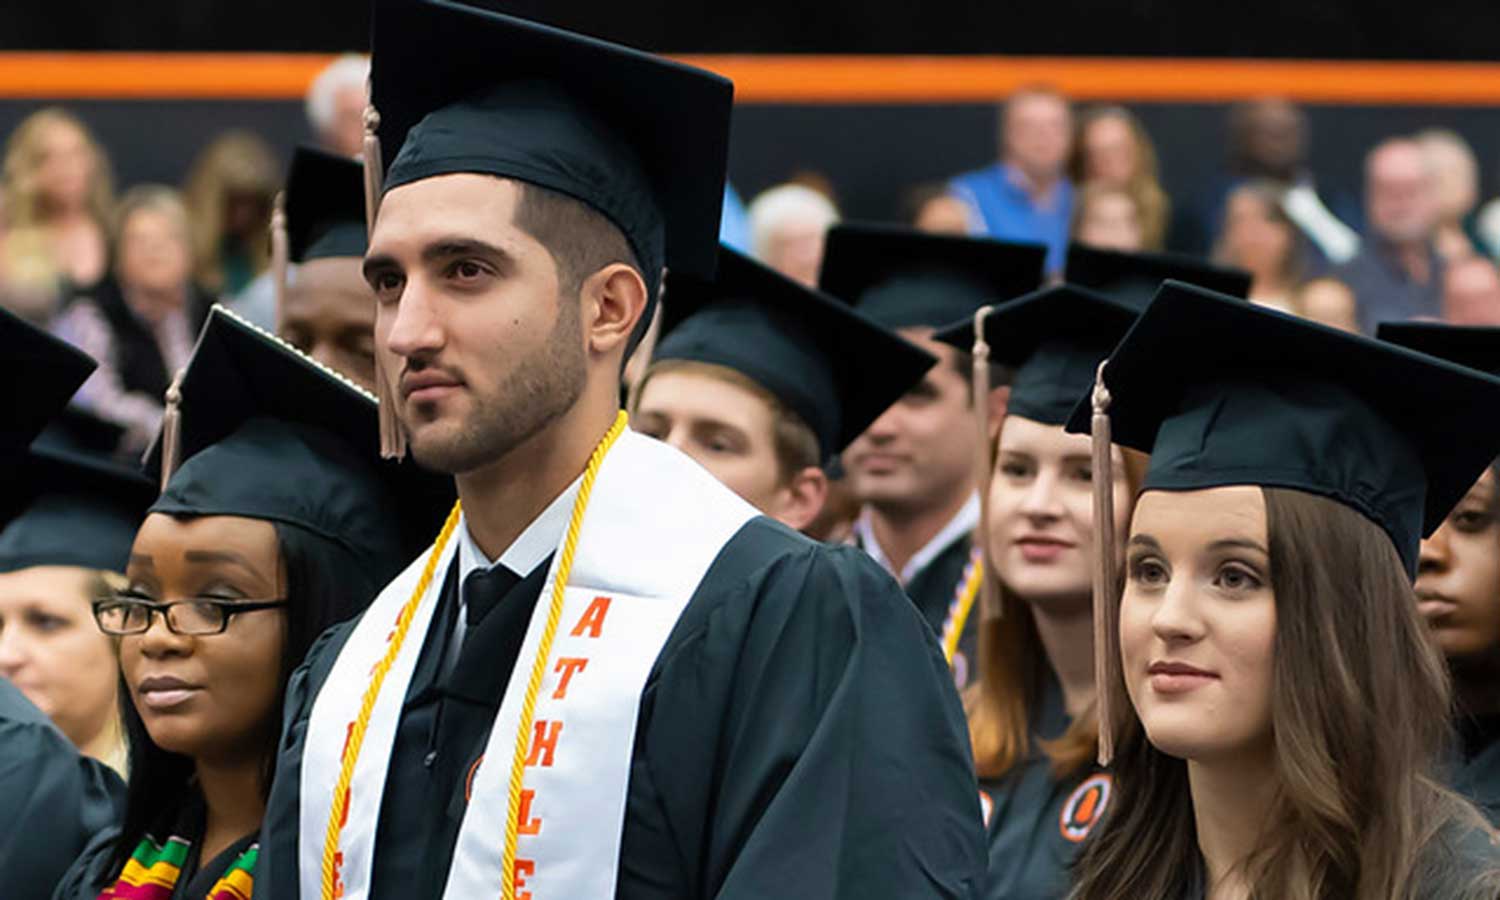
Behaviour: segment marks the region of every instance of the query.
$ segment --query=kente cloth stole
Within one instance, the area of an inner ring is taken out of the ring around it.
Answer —
[[[191,843],[174,835],[164,843],[159,843],[148,837],[139,843],[115,883],[101,893],[97,900],[170,900],[191,848]],[[254,870],[258,856],[258,842],[240,854],[213,885],[204,900],[251,900]]]

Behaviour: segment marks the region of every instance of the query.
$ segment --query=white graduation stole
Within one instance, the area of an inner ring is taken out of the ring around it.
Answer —
[[[520,803],[515,871],[517,900],[563,900],[613,897],[640,694],[660,649],[719,551],[758,512],[684,455],[654,440],[625,431],[605,457],[589,500],[558,626],[537,699]],[[307,730],[300,786],[299,882],[304,900],[320,897],[323,847],[346,735],[377,661],[381,659],[398,613],[414,590],[427,561],[425,555],[384,589],[351,634],[315,701]],[[445,887],[445,900],[500,897],[511,766],[530,665],[539,647],[561,554],[556,553],[482,757],[467,779],[468,802]],[[349,900],[369,895],[378,814],[402,705],[457,545],[451,538],[375,704],[354,773],[338,856],[340,896]]]

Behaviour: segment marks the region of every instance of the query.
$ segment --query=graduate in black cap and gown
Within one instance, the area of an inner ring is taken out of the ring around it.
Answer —
[[[1416,584],[1418,605],[1449,663],[1457,706],[1454,722],[1456,741],[1450,761],[1450,785],[1481,809],[1493,824],[1500,828],[1500,700],[1495,689],[1500,680],[1500,461],[1498,457],[1480,476],[1435,532],[1422,542]],[[1500,328],[1420,322],[1382,323],[1377,330],[1377,338],[1494,375],[1500,375]]]
[[[1111,765],[1115,793],[1074,870],[1073,898],[1087,900],[1313,896],[1364,899],[1494,897],[1500,888],[1500,851],[1479,811],[1440,786],[1436,777],[1451,704],[1443,662],[1412,599],[1421,537],[1436,529],[1500,449],[1500,420],[1474,417],[1500,402],[1500,380],[1384,342],[1355,336],[1178,282],[1167,282],[1111,356],[1095,392],[1076,409],[1069,430],[1093,430],[1100,467],[1109,468],[1106,441],[1151,453],[1149,467],[1128,530],[1123,578],[1108,563],[1095,571],[1099,592],[1123,583],[1120,601],[1096,601],[1101,762]],[[1100,490],[1094,521],[1107,543],[1113,496]]]
[[[969,538],[980,517],[975,458],[980,438],[973,429],[975,407],[989,401],[995,419],[1003,409],[1005,390],[976,397],[967,353],[933,339],[933,330],[971,317],[981,308],[1034,291],[1042,282],[1045,247],[933,235],[895,226],[840,224],[829,230],[819,288],[854,305],[858,311],[939,357],[940,364],[874,422],[846,451],[842,460],[852,491],[864,507],[854,529],[855,542],[897,578],[941,641],[960,688],[972,681],[977,617],[973,614],[982,574],[980,555]]]
[[[278,335],[315,360],[344,374],[369,391],[375,386],[373,344],[374,298],[360,271],[368,237],[364,205],[364,173],[360,162],[300,146],[294,153],[282,199],[282,215],[273,218],[273,266],[278,283],[276,330]]]
[[[96,629],[91,601],[110,592],[124,572],[133,538],[157,490],[137,468],[123,467],[105,458],[79,453],[44,431],[15,469],[17,482],[7,499],[19,512],[0,512],[0,671],[26,693],[80,751],[124,774],[126,746],[119,715],[117,654],[114,643]]]
[[[965,699],[990,841],[986,895],[990,900],[1058,897],[1066,892],[1069,868],[1091,830],[1109,808],[1112,777],[1096,764],[1098,724],[1094,709],[1093,566],[1092,460],[1089,440],[1063,430],[1076,402],[1090,392],[1097,367],[1124,335],[1163,278],[1174,277],[1242,297],[1250,281],[1236,272],[1170,256],[1102,251],[1074,245],[1068,255],[1068,274],[1099,286],[1095,291],[1068,282],[1002,305],[984,316],[984,346],[975,343],[972,319],[939,332],[937,338],[1013,371],[1005,419],[986,431],[995,443],[980,490],[989,500],[979,532],[987,535],[985,565],[994,575],[994,615],[981,619],[977,675]],[[1124,532],[1145,467],[1142,455],[1112,447],[1117,535]],[[1119,558],[1119,543],[1107,551]]]
[[[810,289],[725,246],[712,282],[674,273],[665,277],[662,336],[636,390],[631,422],[639,432],[658,438],[689,455],[762,513],[804,531],[819,514],[829,486],[824,467],[880,414],[919,382],[937,359],[852,310],[847,304]]]
[[[1091,291],[1063,284],[1013,300],[983,314],[983,340],[976,343],[973,319],[938,332],[937,339],[975,353],[975,366],[998,365],[1013,371],[1005,418],[982,429],[995,444],[980,493],[987,501],[976,537],[985,552],[989,608],[979,612],[977,672],[965,698],[990,843],[985,897],[991,900],[1038,900],[1066,895],[1068,869],[1091,829],[1108,810],[1112,780],[1096,763],[1098,726],[1094,708],[1093,571],[1097,551],[1120,556],[1120,545],[1102,548],[1093,545],[1093,466],[1089,438],[1065,433],[1064,427],[1078,399],[1089,392],[1097,368],[1136,319],[1136,310]],[[1114,447],[1117,531],[1123,531],[1143,466]]]
[[[708,279],[714,272],[732,86],[707,72],[521,20],[444,2],[380,2],[374,11],[373,90],[386,173],[364,269],[378,300],[376,332],[388,450],[454,474],[461,503],[426,554],[389,586],[356,624],[330,632],[292,682],[263,863],[271,895],[310,898],[690,898],[975,896],[982,876],[983,837],[961,709],[936,642],[894,582],[854,548],[822,546],[765,517],[677,450],[629,430],[619,409],[620,369],[650,317],[663,265]]]
[[[413,468],[380,461],[375,398],[266,333],[215,306],[180,382],[181,397],[169,399],[166,425],[149,458],[164,486],[134,538],[123,587],[94,605],[99,629],[118,638],[130,754],[129,797],[119,827],[97,835],[57,889],[60,900],[199,898],[246,900],[254,891],[262,814],[273,771],[285,681],[320,632],[357,612],[415,549],[402,540],[402,522],[432,524],[445,510],[441,484]]]
[[[43,900],[51,895],[55,883],[92,835],[115,820],[123,805],[123,784],[103,762],[82,755],[63,733],[7,679],[0,679],[0,820],[9,824],[0,831],[0,880],[6,895],[28,900]],[[7,426],[0,433],[0,502],[12,509],[31,495],[21,478],[26,449],[96,367],[86,355],[4,310],[0,310],[0,350],[17,372],[26,372],[26,391],[8,391],[0,410]]]

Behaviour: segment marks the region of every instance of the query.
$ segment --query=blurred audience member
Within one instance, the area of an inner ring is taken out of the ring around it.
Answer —
[[[196,158],[185,183],[185,197],[191,219],[196,281],[215,295],[230,297],[238,294],[266,269],[269,259],[269,215],[281,180],[276,155],[263,139],[249,131],[235,130],[220,135]]]
[[[749,204],[748,213],[751,236],[752,255],[770,267],[805,285],[816,286],[823,254],[825,234],[828,228],[839,221],[839,213],[827,195],[803,184],[785,183],[762,192]]]
[[[94,292],[76,297],[57,319],[54,331],[95,358],[100,365],[74,397],[74,404],[86,412],[126,429],[118,452],[129,455],[144,450],[161,423],[164,396],[174,374],[185,365],[211,300],[191,282],[192,260],[188,215],[178,192],[166,186],[144,185],[132,188],[121,201],[117,218],[114,278],[104,281]]]
[[[1359,254],[1335,273],[1355,291],[1361,331],[1372,335],[1378,322],[1440,316],[1444,264],[1433,246],[1439,218],[1434,176],[1420,145],[1410,138],[1391,138],[1377,145],[1367,156],[1365,168],[1366,209],[1370,231]]]
[[[972,208],[974,219],[981,223],[981,233],[1003,240],[1040,243],[1048,246],[1047,269],[1052,272],[1061,271],[1072,213],[1073,191],[1066,172],[1072,141],[1072,114],[1069,102],[1062,94],[1047,85],[1021,88],[1007,100],[1000,111],[1000,160],[996,164],[958,176],[952,183],[953,191]]]
[[[1445,321],[1460,325],[1500,326],[1500,273],[1493,262],[1482,257],[1474,256],[1451,263],[1443,281],[1442,315]]]
[[[358,157],[362,150],[364,131],[363,118],[368,99],[369,58],[358,54],[345,54],[338,57],[317,75],[306,94],[305,106],[308,122],[321,147],[329,152],[348,157]]]
[[[1354,209],[1342,210],[1343,216],[1335,213],[1319,194],[1307,163],[1308,131],[1306,116],[1300,108],[1283,99],[1269,98],[1236,105],[1230,115],[1230,173],[1234,182],[1253,179],[1266,179],[1281,185],[1286,192],[1281,205],[1306,239],[1311,250],[1318,255],[1317,263],[1341,264],[1351,259],[1359,251],[1360,241],[1358,233],[1345,222],[1354,219]],[[1334,208],[1343,206],[1336,197]]]
[[[1143,125],[1129,110],[1117,105],[1089,109],[1079,119],[1069,171],[1075,185],[1098,184],[1128,192],[1134,200],[1143,233],[1143,244],[1136,249],[1159,250],[1163,248],[1170,210],[1170,201],[1159,183],[1157,158],[1154,146]]]
[[[1297,290],[1295,296],[1295,311],[1304,317],[1328,326],[1355,333],[1359,331],[1355,295],[1348,285],[1329,275],[1307,280]]]
[[[72,114],[59,108],[45,108],[29,116],[13,132],[6,145],[3,173],[7,226],[0,241],[0,303],[35,323],[44,324],[56,311],[59,301],[73,290],[92,288],[105,274],[108,264],[106,222],[113,200],[112,178],[105,153],[83,123]]]
[[[1430,129],[1417,134],[1416,139],[1426,157],[1434,179],[1438,211],[1438,226],[1435,241],[1436,249],[1448,261],[1476,253],[1475,241],[1469,235],[1469,218],[1478,204],[1479,186],[1478,162],[1471,147],[1459,134],[1447,129]]]
[[[1276,183],[1257,179],[1233,189],[1227,200],[1223,228],[1215,254],[1218,263],[1248,271],[1253,278],[1249,296],[1252,301],[1285,311],[1294,310],[1294,291],[1302,277],[1305,263],[1301,234],[1282,206],[1282,191]]]
[[[1096,248],[1126,252],[1140,252],[1147,249],[1145,217],[1137,195],[1129,189],[1101,182],[1087,183],[1077,193],[1072,231],[1073,239],[1081,244]]]
[[[902,196],[901,207],[902,219],[909,225],[925,232],[964,235],[971,233],[974,229],[969,206],[953,194],[948,185],[940,183],[924,183],[911,188]]]

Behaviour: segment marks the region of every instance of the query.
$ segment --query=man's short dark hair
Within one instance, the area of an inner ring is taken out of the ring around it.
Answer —
[[[522,192],[513,223],[542,244],[552,256],[558,268],[560,287],[565,293],[576,293],[584,280],[601,269],[614,263],[625,263],[640,272],[646,283],[651,284],[623,232],[601,213],[585,203],[562,193],[526,182],[517,182]]]

